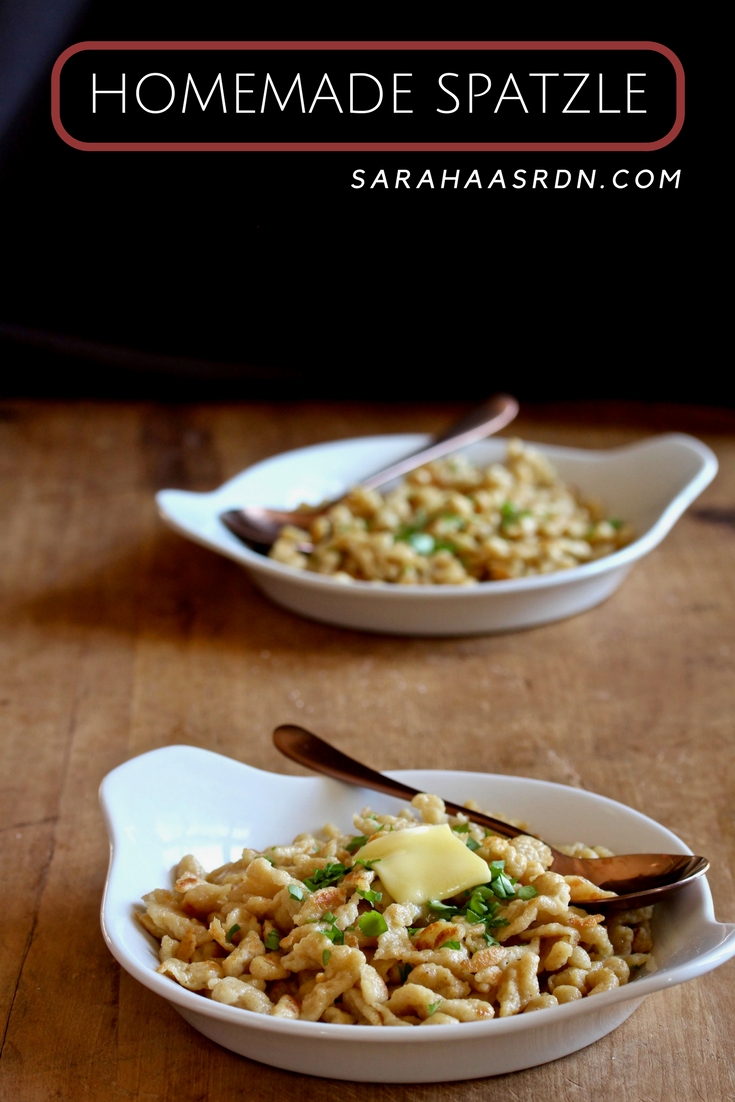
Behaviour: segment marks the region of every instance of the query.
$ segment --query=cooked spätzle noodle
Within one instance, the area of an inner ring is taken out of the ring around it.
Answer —
[[[410,473],[405,480],[384,494],[357,486],[343,500],[312,520],[309,531],[291,526],[284,526],[268,554],[283,564],[320,573],[348,583],[354,580],[408,584],[471,584],[564,570],[609,555],[633,539],[632,529],[617,518],[607,518],[602,505],[565,486],[548,460],[538,451],[513,438],[508,443],[506,460],[481,469],[461,454],[431,463]],[[303,546],[312,545],[313,550],[304,554]]]
[[[551,873],[552,851],[540,840],[523,834],[510,841],[470,823],[464,815],[448,816],[440,797],[423,794],[397,816],[373,813],[368,807],[354,817],[355,833],[345,835],[328,823],[321,837],[300,833],[290,845],[275,845],[262,852],[245,848],[240,859],[207,873],[193,855],[185,856],[175,868],[173,889],[157,889],[144,896],[146,911],[135,913],[144,928],[160,942],[158,972],[207,998],[257,1013],[300,1020],[381,1026],[448,1025],[532,1012],[601,993],[628,982],[651,958],[650,907],[604,916],[579,908],[575,903],[611,896],[584,879]],[[450,825],[452,832],[491,867],[492,881],[452,899],[419,905],[395,902],[381,883],[378,862],[361,862],[353,856],[376,834],[413,828],[423,822]],[[592,856],[608,856],[610,851],[577,843],[566,849]]]

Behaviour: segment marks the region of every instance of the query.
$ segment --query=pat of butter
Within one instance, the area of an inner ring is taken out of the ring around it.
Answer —
[[[447,824],[441,825],[426,825],[373,835],[355,856],[366,861],[380,861],[375,870],[386,889],[397,902],[421,904],[433,899],[442,900],[449,898],[464,890],[490,882],[491,874],[488,864],[466,846]]]

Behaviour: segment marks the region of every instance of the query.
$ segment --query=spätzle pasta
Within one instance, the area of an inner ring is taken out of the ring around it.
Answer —
[[[261,852],[245,848],[240,859],[208,873],[191,854],[177,864],[173,889],[156,889],[145,896],[146,911],[135,913],[144,928],[160,942],[158,972],[206,998],[261,1014],[310,1021],[381,1026],[451,1025],[540,1010],[607,991],[627,982],[651,959],[650,908],[614,913],[607,918],[574,905],[610,895],[580,877],[564,877],[549,870],[553,856],[545,843],[525,834],[509,840],[485,831],[462,815],[449,817],[439,796],[421,794],[397,816],[375,814],[368,808],[354,816],[355,833],[345,835],[329,823],[320,837],[300,833],[290,845],[274,845]],[[380,881],[379,860],[360,860],[360,849],[382,832],[409,830],[423,823],[445,824],[490,867],[491,879],[453,898],[420,904],[396,902]],[[564,851],[605,857],[610,851],[577,843]]]
[[[565,486],[545,456],[514,438],[508,442],[506,461],[482,469],[460,454],[417,469],[386,494],[358,486],[324,514],[315,516],[308,531],[286,525],[268,554],[283,564],[331,576],[346,583],[356,580],[412,584],[472,584],[564,570],[608,555],[632,540],[632,530],[616,518],[606,518],[603,507]]]

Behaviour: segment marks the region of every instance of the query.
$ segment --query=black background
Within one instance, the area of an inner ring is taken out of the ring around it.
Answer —
[[[228,396],[345,396],[375,399],[470,397],[506,387],[523,398],[618,397],[733,403],[733,385],[721,370],[720,288],[709,260],[712,238],[721,233],[716,205],[719,186],[706,136],[713,109],[708,58],[695,37],[689,9],[678,16],[631,5],[508,16],[495,6],[454,5],[434,18],[405,9],[401,15],[376,6],[335,12],[326,8],[230,11],[216,5],[192,15],[164,8],[97,0],[65,35],[5,143],[0,169],[0,198],[5,214],[2,308],[6,348],[2,387],[6,394],[152,396],[181,399]],[[687,116],[675,143],[656,153],[593,154],[83,153],[66,146],[52,130],[49,107],[49,73],[55,56],[73,42],[94,39],[330,39],[656,40],[674,50],[687,76]],[[353,170],[363,168],[369,182],[382,167],[392,182],[397,168],[435,173],[478,170],[486,184],[498,166],[509,178],[517,168],[611,173],[617,169],[681,172],[679,189],[532,190],[351,188]]]

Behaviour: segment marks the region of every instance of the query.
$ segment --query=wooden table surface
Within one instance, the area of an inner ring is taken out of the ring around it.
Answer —
[[[274,771],[297,772],[271,747],[270,732],[277,723],[299,720],[380,769],[422,766],[521,774],[584,787],[625,802],[664,823],[714,863],[710,881],[718,919],[735,921],[735,762],[732,720],[735,689],[735,412],[615,404],[536,407],[523,412],[516,431],[528,438],[597,448],[672,429],[691,430],[715,448],[722,470],[709,490],[606,604],[569,621],[504,636],[428,640],[369,636],[307,622],[273,606],[253,588],[241,568],[167,531],[157,519],[152,493],[165,485],[207,490],[263,456],[324,439],[386,431],[435,430],[460,411],[460,406],[328,403],[165,406],[149,404],[0,402],[0,881],[4,900],[0,930],[0,1099],[4,1100],[209,1100],[384,1102],[575,1099],[579,1100],[734,1099],[735,962],[685,985],[651,996],[620,1028],[589,1048],[553,1063],[493,1079],[428,1086],[377,1085],[366,1082],[340,1083],[286,1073],[238,1057],[194,1032],[172,1008],[120,970],[101,940],[98,915],[109,850],[96,796],[100,779],[118,763],[157,746],[190,742]]]

